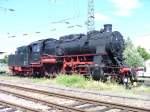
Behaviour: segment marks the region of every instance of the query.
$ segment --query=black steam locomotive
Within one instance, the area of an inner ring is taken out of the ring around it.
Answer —
[[[78,74],[86,76],[91,76],[96,80],[101,80],[105,81],[109,77],[118,81],[119,83],[124,81],[124,79],[130,79],[130,81],[134,83],[135,77],[131,72],[130,68],[126,67],[124,63],[123,62],[123,56],[122,56],[124,48],[124,41],[123,37],[120,32],[116,31],[112,31],[112,25],[107,23],[101,31],[94,31],[88,32],[88,35],[82,34],[73,34],[65,36],[60,37],[59,40],[51,38],[47,39],[39,40],[30,44],[31,45],[24,46],[17,48],[15,54],[9,55],[9,59],[8,63],[9,67],[13,74],[17,74],[31,76],[46,76],[55,77],[56,75],[61,73],[70,75],[76,73],[74,74]]]

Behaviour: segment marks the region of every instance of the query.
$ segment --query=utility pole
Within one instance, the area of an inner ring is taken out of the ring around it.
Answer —
[[[89,35],[91,31],[93,31],[95,29],[94,22],[94,0],[88,0],[88,14],[87,27],[87,39],[91,38],[90,37]]]

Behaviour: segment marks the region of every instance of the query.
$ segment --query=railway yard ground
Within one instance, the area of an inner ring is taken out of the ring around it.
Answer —
[[[149,110],[138,110],[136,111],[143,112],[147,111],[146,112],[150,111],[150,86],[142,85],[141,86],[126,90],[124,86],[116,85],[118,84],[107,83],[103,83],[90,80],[85,80],[84,78],[77,76],[58,76],[58,77],[54,79],[42,78],[29,78],[25,77],[11,76],[8,74],[0,74],[0,101],[4,101],[0,103],[1,104],[2,104],[1,108],[5,110],[22,111],[26,110],[31,111],[63,111],[68,110],[73,111],[72,109],[74,109],[74,111],[83,111],[84,110],[91,111],[95,110],[96,111],[100,110],[104,112],[118,112],[127,111],[120,107],[118,109],[118,106],[113,106],[109,104],[104,105],[105,102],[124,105],[127,105],[131,107],[144,108],[149,109]],[[64,98],[64,96],[58,97],[60,93],[63,94],[79,98],[78,97],[85,99],[92,99],[100,101],[99,104],[91,102],[87,102],[81,101],[79,102],[70,97]],[[21,90],[16,89],[15,87],[11,86],[10,87],[4,84],[8,84],[20,86],[27,88],[42,90],[49,92],[50,96],[48,96],[43,92],[39,93],[35,90],[29,91],[25,89]],[[130,107],[126,107],[127,110],[130,110]],[[17,103],[17,109],[14,105]],[[103,105],[99,106],[102,101]],[[11,103],[16,103],[14,104],[7,104],[11,102]],[[21,107],[20,106],[19,108],[20,104],[22,104]],[[5,104],[4,106],[4,102],[5,100]],[[149,81],[148,78],[147,81]],[[132,108],[131,111],[133,111]],[[77,108],[74,107],[79,107]]]

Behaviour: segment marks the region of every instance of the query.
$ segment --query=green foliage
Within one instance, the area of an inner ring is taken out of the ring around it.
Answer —
[[[8,56],[6,54],[3,59],[2,58],[1,62],[7,64],[8,62]]]
[[[125,89],[121,87],[123,86],[119,86],[118,84],[114,84],[107,82],[109,83],[103,83],[99,81],[95,81],[91,79],[87,80],[82,76],[76,75],[69,75],[71,76],[65,75],[59,75],[61,76],[57,76],[55,80],[56,81],[56,85],[57,84],[63,85],[69,87],[73,87],[85,89],[100,90],[114,90],[119,89],[117,90],[121,90]]]
[[[84,77],[77,75],[67,76],[69,75],[61,75],[57,77],[56,78],[56,83],[64,85],[68,87],[79,87],[83,88],[85,84],[85,80],[86,81]]]
[[[144,60],[141,55],[140,55],[138,51],[134,46],[130,38],[127,38],[126,42],[125,43],[125,49],[123,54],[124,60],[125,58],[125,63],[131,67],[144,66]]]
[[[146,60],[150,59],[150,55],[146,50],[146,49],[139,46],[138,45],[137,50],[144,60]]]

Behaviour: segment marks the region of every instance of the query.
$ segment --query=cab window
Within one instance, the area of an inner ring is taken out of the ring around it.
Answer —
[[[32,47],[32,52],[40,52],[40,45],[38,44],[34,44]]]

